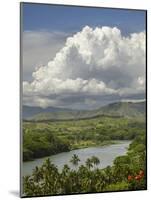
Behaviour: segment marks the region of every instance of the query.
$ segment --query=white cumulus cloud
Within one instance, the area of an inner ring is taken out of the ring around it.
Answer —
[[[108,27],[100,27],[92,28],[86,25],[81,31],[66,39],[65,45],[56,54],[54,58],[50,60],[46,66],[42,66],[38,68],[32,74],[33,78],[33,82],[24,82],[23,85],[24,98],[26,104],[32,104],[32,100],[38,106],[38,102],[34,99],[40,99],[39,104],[41,106],[55,105],[62,102],[59,100],[60,96],[66,97],[65,99],[75,99],[77,100],[83,98],[83,103],[88,97],[92,101],[98,97],[116,95],[120,97],[128,95],[143,93],[145,92],[145,32],[135,33],[124,37],[119,29],[115,27],[114,28]]]
[[[46,63],[55,56],[56,52],[58,52],[60,48],[64,47],[65,39],[67,36],[67,34],[62,32],[58,32],[38,31],[24,31],[22,36],[23,38],[22,49],[23,47],[23,79],[26,80],[31,80],[32,76],[31,76],[36,67],[45,63]]]

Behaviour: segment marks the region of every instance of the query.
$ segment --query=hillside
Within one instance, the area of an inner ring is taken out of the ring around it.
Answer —
[[[64,112],[71,111],[71,109],[63,108],[53,107],[49,107],[45,108],[39,107],[25,106],[24,104],[23,109],[23,119],[27,119],[39,114],[40,114],[40,115],[44,113],[44,114],[49,113],[51,113],[62,112],[60,111]]]
[[[118,102],[110,104],[99,109],[97,113],[100,114],[114,115],[123,116],[140,116],[145,114],[146,107],[146,103],[145,101],[143,102],[136,102],[138,103],[130,102]]]
[[[80,111],[78,110],[74,110],[59,108],[47,107],[49,108],[32,107],[24,106],[23,109],[23,119],[30,120],[38,121],[45,120],[58,120],[79,119],[92,118],[97,117],[102,115],[113,116],[137,117],[140,117],[145,115],[146,106],[146,102],[145,101],[143,102],[136,102],[138,103],[130,102],[120,102],[112,103],[95,110],[83,111],[85,110]]]

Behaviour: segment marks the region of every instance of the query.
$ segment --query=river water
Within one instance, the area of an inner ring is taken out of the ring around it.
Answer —
[[[24,176],[27,175],[31,175],[33,169],[37,166],[41,166],[46,158],[50,158],[51,162],[58,166],[58,169],[61,170],[65,164],[68,164],[71,168],[75,168],[74,167],[70,161],[73,155],[74,154],[78,155],[78,156],[80,159],[79,165],[84,164],[87,159],[93,156],[97,156],[100,160],[100,164],[96,167],[100,168],[104,168],[108,166],[109,164],[110,166],[113,164],[113,160],[118,156],[125,155],[127,151],[128,147],[131,142],[132,141],[121,141],[117,144],[114,144],[106,146],[96,147],[90,147],[82,149],[73,150],[69,152],[65,152],[61,153],[55,155],[42,158],[38,159],[36,159],[33,161],[24,162],[23,165],[22,175]]]

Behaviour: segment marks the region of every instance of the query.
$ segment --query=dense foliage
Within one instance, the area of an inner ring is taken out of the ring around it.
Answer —
[[[30,160],[41,157],[55,154],[61,152],[65,151],[69,151],[69,144],[66,142],[56,137],[47,129],[24,129],[23,136],[23,160],[25,161]]]
[[[77,155],[73,155],[70,162],[76,167],[72,169],[66,164],[61,172],[48,158],[41,167],[37,167],[33,170],[33,174],[30,176],[26,176],[23,178],[24,194],[27,196],[62,194],[83,193],[126,190],[137,190],[146,189],[146,129],[145,120],[122,118],[101,117],[97,119],[72,121],[56,122],[34,123],[28,122],[24,123],[24,136],[23,140],[24,144],[24,160],[27,160],[41,156],[50,155],[75,148],[79,148],[87,146],[107,144],[117,140],[125,140],[129,139],[134,141],[130,145],[126,155],[117,157],[114,161],[113,166],[109,166],[104,169],[100,169],[96,166],[102,161],[95,157],[88,158],[85,165],[79,165],[79,159]]]
[[[112,167],[109,166],[104,169],[98,169],[97,166],[101,160],[94,156],[87,159],[85,165],[78,166],[79,159],[77,155],[72,155],[71,162],[79,168],[73,170],[66,164],[60,173],[57,168],[48,158],[40,168],[36,167],[33,172],[32,176],[24,176],[24,193],[27,196],[48,195],[61,194],[84,193],[99,192],[108,191],[131,190],[139,190],[146,189],[146,165],[145,160],[146,156],[145,147],[145,136],[143,132],[132,142],[129,148],[127,155],[118,157],[114,161],[114,163]]]
[[[117,139],[118,140],[131,140],[141,133],[145,128],[145,124],[143,120],[129,118],[115,117],[107,117],[103,116],[95,119],[79,120],[72,121],[50,122],[24,122],[23,127],[24,125],[23,136],[23,157],[24,161],[30,160],[36,158],[55,154],[60,152],[67,151],[73,149],[82,148],[92,146],[96,146],[115,143]]]

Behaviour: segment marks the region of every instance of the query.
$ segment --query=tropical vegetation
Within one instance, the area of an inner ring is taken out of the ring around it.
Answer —
[[[23,127],[23,160],[26,161],[45,156],[54,154],[65,151],[69,151],[73,149],[94,146],[106,145],[118,142],[118,140],[132,140],[126,155],[115,158],[112,166],[108,166],[102,170],[98,167],[101,162],[97,157],[93,156],[86,160],[85,164],[80,165],[80,158],[75,154],[72,156],[70,161],[74,167],[73,168],[69,167],[69,163],[66,163],[61,171],[52,163],[50,159],[46,159],[41,167],[35,167],[31,175],[23,177],[23,194],[26,196],[34,196],[64,194],[86,193],[110,191],[131,190],[141,190],[146,189],[146,125],[145,118],[135,117],[136,118],[108,116],[100,116],[100,117],[89,119],[70,120],[62,121],[29,122],[24,122]]]
[[[38,196],[45,195],[64,194],[87,193],[100,192],[109,191],[132,190],[141,190],[146,189],[146,143],[145,134],[143,133],[138,135],[131,144],[126,155],[117,157],[114,161],[113,166],[108,166],[104,169],[100,169],[96,166],[102,162],[98,158],[94,156],[87,159],[85,165],[78,165],[80,160],[78,156],[74,154],[71,159],[72,164],[77,168],[73,169],[68,166],[68,164],[64,165],[64,166],[61,172],[58,169],[51,161],[50,159],[46,159],[46,160],[41,167],[36,167],[33,171],[32,176],[26,176],[23,178],[24,186],[24,193],[27,196]]]
[[[137,118],[133,118],[101,116],[101,117],[90,119],[86,119],[62,121],[54,121],[36,122],[30,121],[32,122],[23,122],[23,160],[28,161],[33,159],[55,154],[60,152],[73,150],[73,149],[89,147],[90,146],[100,146],[109,144],[113,144],[117,142],[117,140],[132,140],[138,135],[145,130],[146,127],[144,119]]]

